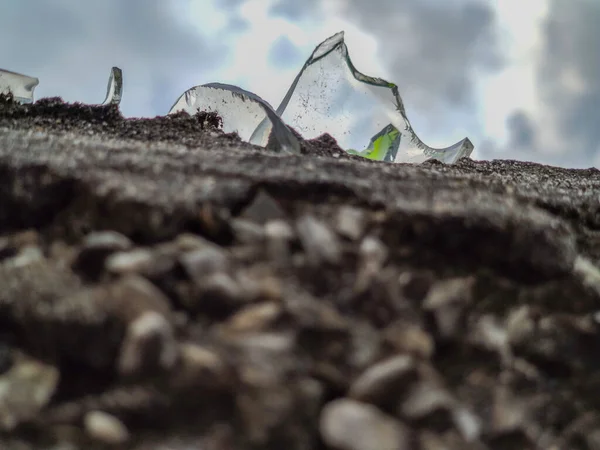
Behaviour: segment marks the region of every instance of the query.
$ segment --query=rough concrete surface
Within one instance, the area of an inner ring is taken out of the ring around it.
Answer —
[[[385,450],[402,449],[600,449],[600,170],[571,170],[513,161],[474,161],[466,158],[452,167],[431,161],[419,166],[371,162],[343,154],[330,137],[303,142],[303,155],[291,156],[245,144],[205,116],[123,120],[116,108],[63,104],[59,99],[46,99],[26,107],[0,101],[0,449],[34,449],[293,449]]]

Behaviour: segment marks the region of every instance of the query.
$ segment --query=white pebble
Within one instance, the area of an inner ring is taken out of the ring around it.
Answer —
[[[126,442],[129,438],[129,433],[126,427],[119,419],[112,415],[101,411],[89,411],[84,418],[84,427],[89,436],[97,440],[107,444],[117,445]]]

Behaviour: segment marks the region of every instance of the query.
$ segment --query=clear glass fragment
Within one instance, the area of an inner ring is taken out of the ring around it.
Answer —
[[[452,164],[462,157],[470,156],[474,146],[467,138],[447,148],[437,149],[425,145],[414,132],[406,114],[404,106],[396,85],[385,80],[364,75],[355,68],[350,58],[344,39],[344,32],[340,32],[322,42],[308,59],[292,84],[277,110],[283,120],[307,139],[311,139],[327,133],[333,136],[341,147],[351,153],[382,161],[419,163],[429,159],[435,159]]]
[[[241,139],[256,145],[264,147],[268,144],[278,150],[294,153],[300,153],[300,145],[297,139],[287,127],[271,106],[264,100],[255,94],[235,86],[221,83],[211,83],[190,88],[179,98],[171,108],[168,114],[184,111],[191,115],[195,114],[200,111],[217,112],[223,120],[223,128],[225,132],[237,132]],[[259,124],[263,125],[258,133],[257,130]]]
[[[39,79],[21,74],[1,69],[0,70],[0,93],[5,95],[9,94],[13,96],[14,101],[25,104],[32,103],[33,101],[34,88],[39,84]]]
[[[123,79],[122,70],[117,67],[112,67],[107,87],[107,91],[105,99],[101,105],[119,105],[122,97],[123,83]]]

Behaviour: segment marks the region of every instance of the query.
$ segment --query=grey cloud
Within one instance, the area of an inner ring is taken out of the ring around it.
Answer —
[[[219,8],[228,13],[228,22],[226,29],[228,33],[234,33],[241,32],[246,30],[251,26],[247,19],[240,14],[239,7],[246,3],[248,0],[219,0],[218,4]]]
[[[124,73],[124,95],[121,109],[127,115],[141,115],[164,114],[179,94],[192,85],[208,81],[201,78],[205,69],[219,64],[226,57],[225,46],[204,42],[198,32],[183,20],[179,20],[172,9],[179,2],[165,2],[161,0],[105,0],[101,2],[82,2],[78,0],[64,0],[60,2],[49,2],[42,0],[21,0],[17,2],[4,2],[0,8],[0,67],[40,77],[40,84],[36,91],[36,97],[59,95],[70,101],[79,100],[93,103],[102,101],[110,68],[114,65],[121,67]],[[162,86],[163,91],[158,94],[152,90]]]
[[[390,80],[398,84],[411,103],[424,110],[440,107],[469,107],[474,97],[472,89],[475,73],[479,69],[498,70],[503,64],[495,33],[494,15],[491,6],[474,1],[434,2],[418,0],[375,0],[367,2],[360,0],[349,0],[344,11],[346,18],[360,26],[363,30],[372,34],[378,40],[380,60],[391,75]],[[283,15],[292,20],[311,15],[315,17],[320,13],[318,0],[299,2],[295,0],[279,0],[273,8],[273,14]],[[368,74],[368,68],[357,68]]]
[[[573,0],[569,2],[554,0],[550,2],[550,13],[544,29],[545,45],[543,60],[539,67],[538,77],[542,96],[545,102],[544,108],[552,110],[558,117],[556,125],[561,134],[574,144],[564,151],[571,153],[573,160],[581,160],[581,165],[590,165],[600,149],[600,53],[598,46],[600,39],[600,3],[586,0]],[[561,76],[566,70],[575,74],[581,84],[577,90],[570,89]]]
[[[560,0],[550,0],[547,18],[542,29],[542,48],[537,66],[536,93],[541,103],[538,108],[546,113],[550,112],[554,120],[537,118],[517,111],[506,122],[509,138],[506,147],[493,142],[480,146],[481,156],[509,157],[568,167],[589,167],[600,162],[600,53],[598,47],[600,40],[600,3],[589,0],[574,0],[567,2]],[[560,138],[557,142],[545,140],[547,148],[541,145],[542,139],[550,130]]]
[[[305,58],[298,48],[293,44],[289,38],[285,36],[281,36],[272,45],[268,55],[269,63],[275,67],[282,67],[286,68],[292,66],[297,65],[301,67]]]
[[[250,24],[248,20],[238,14],[232,14],[229,18],[226,28],[232,32],[230,33],[240,33],[246,31],[250,28]]]
[[[390,72],[409,102],[423,110],[441,108],[446,110],[458,107],[470,108],[474,97],[473,86],[477,69],[498,70],[501,66],[501,56],[494,32],[494,13],[489,6],[471,2],[425,2],[418,0],[410,0],[402,2],[381,0],[366,3],[355,1],[351,3],[352,16],[368,30],[372,31],[379,39],[381,61],[388,66]]]
[[[321,0],[306,0],[302,1],[286,0],[279,0],[270,8],[270,14],[292,20],[301,20],[317,13],[320,9]]]
[[[227,10],[229,11],[234,10],[248,1],[246,0],[220,0],[219,4],[220,6],[223,10]]]
[[[506,124],[509,134],[509,145],[512,147],[533,149],[536,145],[536,131],[535,126],[529,116],[523,111],[516,111],[507,118]]]

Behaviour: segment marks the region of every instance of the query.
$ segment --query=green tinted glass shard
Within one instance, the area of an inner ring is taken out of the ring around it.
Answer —
[[[436,159],[446,163],[453,163],[462,157],[469,157],[474,147],[468,138],[446,148],[437,149],[425,145],[415,133],[408,119],[397,85],[382,79],[368,76],[358,71],[352,63],[344,39],[344,33],[340,32],[317,46],[300,71],[277,109],[278,113],[287,124],[309,139],[328,133],[335,138],[340,146],[350,152],[372,159],[386,161],[420,163],[429,159]],[[261,135],[266,124],[261,124],[253,134]]]
[[[401,134],[398,129],[391,124],[389,124],[375,135],[371,139],[366,149],[362,151],[358,151],[353,149],[347,149],[349,153],[364,157],[369,159],[388,162],[394,162],[400,145],[401,138]]]

